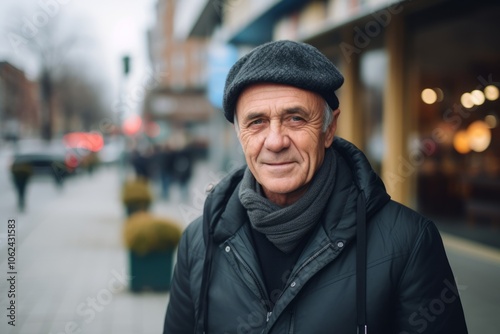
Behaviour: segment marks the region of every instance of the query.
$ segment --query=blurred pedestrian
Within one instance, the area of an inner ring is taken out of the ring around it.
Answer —
[[[166,144],[159,150],[158,155],[158,161],[157,165],[159,166],[159,173],[161,189],[161,197],[166,200],[169,198],[170,192],[170,188],[173,180],[174,164],[174,154],[172,150],[168,144]]]
[[[134,149],[132,152],[131,157],[131,163],[134,169],[136,177],[138,178],[142,178],[148,180],[149,180],[151,176],[150,169],[150,155],[145,152],[144,153],[142,152],[138,149]]]
[[[16,190],[17,196],[17,202],[18,210],[22,212],[25,210],[25,203],[26,191],[28,183],[32,175],[32,166],[27,163],[13,163],[11,167],[11,174],[14,185]]]
[[[193,155],[191,150],[189,146],[185,147],[174,152],[172,161],[173,163],[173,175],[174,179],[179,185],[182,199],[186,202],[189,198],[189,183],[192,176],[193,166]]]
[[[224,91],[224,116],[234,125],[248,165],[231,174],[214,188],[206,199],[203,216],[187,227],[180,243],[163,333],[368,333],[372,334],[433,333],[467,333],[460,297],[439,233],[434,223],[412,210],[390,199],[381,180],[373,170],[364,154],[352,144],[335,136],[340,109],[335,92],[343,84],[344,78],[330,60],[310,45],[291,41],[278,41],[261,45],[237,61],[228,74]]]

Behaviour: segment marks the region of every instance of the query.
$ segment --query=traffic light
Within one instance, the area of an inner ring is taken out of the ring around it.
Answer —
[[[124,56],[123,59],[123,66],[124,74],[127,75],[130,71],[130,56]]]

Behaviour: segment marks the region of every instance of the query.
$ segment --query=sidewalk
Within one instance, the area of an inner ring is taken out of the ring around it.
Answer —
[[[25,334],[42,333],[58,334],[65,333],[118,334],[161,333],[169,293],[144,293],[134,294],[128,291],[127,273],[128,269],[126,250],[123,246],[121,236],[125,214],[119,198],[120,180],[116,167],[102,167],[93,175],[81,175],[67,182],[63,191],[42,208],[23,214],[14,213],[10,216],[16,220],[16,263],[17,267],[15,304],[16,310],[15,328],[8,324],[8,302],[7,261],[7,250],[4,243],[1,248],[0,264],[2,269],[2,281],[0,288],[2,314],[0,328],[0,333]],[[175,204],[163,202],[156,208],[168,213],[176,212]],[[0,232],[6,233],[6,221]]]

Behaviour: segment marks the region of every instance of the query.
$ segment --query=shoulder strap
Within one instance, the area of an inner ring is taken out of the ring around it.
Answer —
[[[366,257],[367,251],[366,228],[366,216],[365,197],[363,191],[361,191],[357,200],[357,241],[356,258],[357,256],[356,265],[356,284],[357,318],[358,334],[367,334],[366,307],[366,291],[367,269],[367,261]]]

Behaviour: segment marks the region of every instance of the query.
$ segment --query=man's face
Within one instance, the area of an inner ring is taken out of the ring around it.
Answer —
[[[314,175],[323,162],[325,151],[332,143],[340,110],[333,111],[333,121],[326,131],[322,131],[325,103],[321,96],[315,93],[290,86],[264,83],[250,86],[241,93],[236,106],[236,115],[239,128],[238,133],[239,140],[242,146],[249,169],[263,189],[266,197],[273,202],[281,206],[290,205],[299,199],[305,192]]]

